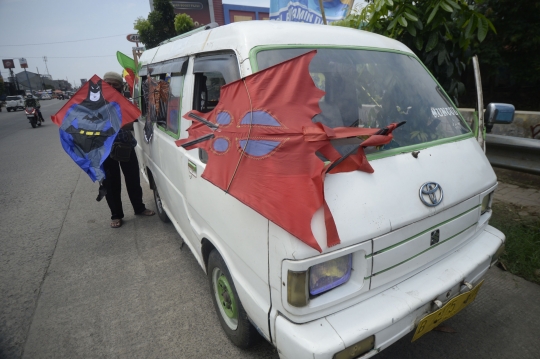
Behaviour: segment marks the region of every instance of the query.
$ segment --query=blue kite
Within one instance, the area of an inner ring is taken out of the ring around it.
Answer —
[[[60,127],[60,139],[62,146],[66,152],[89,176],[92,180],[102,182],[105,176],[102,165],[105,159],[109,156],[112,145],[121,127],[136,120],[141,114],[138,108],[127,100],[124,96],[97,76],[95,74],[88,82],[84,84],[70,100],[55,115],[51,116],[52,121]]]

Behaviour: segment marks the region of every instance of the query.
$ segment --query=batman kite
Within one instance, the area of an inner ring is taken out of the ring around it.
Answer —
[[[101,182],[106,177],[101,164],[109,155],[112,145],[120,128],[124,125],[135,120],[140,114],[139,110],[119,93],[95,75],[62,107],[58,113],[51,117],[53,121],[60,126],[60,139],[63,148],[78,165],[89,175],[92,180]]]

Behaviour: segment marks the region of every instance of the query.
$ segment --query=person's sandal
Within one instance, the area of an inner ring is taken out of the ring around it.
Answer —
[[[121,219],[113,219],[110,224],[111,228],[119,228],[121,227],[123,223]]]
[[[152,216],[156,214],[153,210],[149,209],[146,209],[142,212],[135,215],[146,216]]]

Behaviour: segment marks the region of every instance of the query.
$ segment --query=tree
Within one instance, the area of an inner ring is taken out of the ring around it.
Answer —
[[[501,66],[507,66],[513,78],[519,82],[535,83],[540,80],[540,59],[538,55],[540,51],[540,1],[492,0],[485,0],[482,7],[482,11],[496,26],[499,31],[499,36],[488,36],[485,43],[477,50],[482,54],[480,61],[487,64],[491,73],[496,74]]]
[[[191,31],[195,26],[192,18],[188,15],[184,13],[176,15],[176,16],[174,20],[174,25],[176,32],[178,35]]]
[[[483,14],[478,11],[478,6],[485,1],[461,0],[369,0],[369,4],[358,12],[352,14],[343,21],[331,24],[341,26],[346,26],[378,33],[399,40],[413,50],[457,103],[458,94],[464,91],[464,85],[461,81],[461,76],[472,56],[471,45],[483,41],[490,30],[495,33],[495,27]]]
[[[2,76],[0,74],[0,98],[4,95],[6,91],[5,90],[5,86],[4,81]]]
[[[175,36],[176,34],[174,23],[175,14],[174,13],[174,9],[170,1],[166,0],[154,0],[154,11],[150,12],[147,19],[141,17],[137,18],[134,24],[134,29],[138,31],[141,41],[145,44],[147,48],[152,48],[157,46],[163,41]]]

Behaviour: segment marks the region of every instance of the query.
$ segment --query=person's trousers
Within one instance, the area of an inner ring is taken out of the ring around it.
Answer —
[[[103,166],[105,173],[105,179],[103,183],[107,191],[106,200],[111,211],[111,219],[122,219],[124,216],[121,197],[121,177],[120,168],[125,177],[126,189],[131,203],[136,214],[144,212],[146,208],[142,200],[142,190],[140,183],[139,165],[135,150],[133,149],[128,162],[120,162],[114,160],[109,157],[103,162]]]

